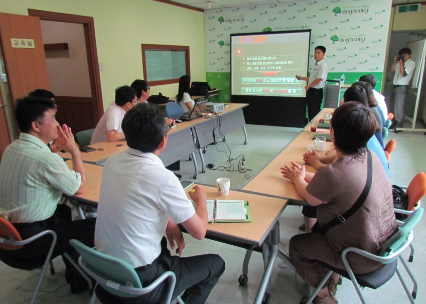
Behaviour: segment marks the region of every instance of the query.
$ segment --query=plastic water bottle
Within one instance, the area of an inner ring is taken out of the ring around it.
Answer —
[[[346,75],[342,74],[340,80],[340,85],[342,88],[345,82],[345,76]]]

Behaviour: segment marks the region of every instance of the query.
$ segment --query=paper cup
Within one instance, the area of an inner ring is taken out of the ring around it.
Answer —
[[[217,185],[217,189],[220,196],[224,196],[229,194],[230,186],[230,179],[228,178],[218,178],[216,181]]]

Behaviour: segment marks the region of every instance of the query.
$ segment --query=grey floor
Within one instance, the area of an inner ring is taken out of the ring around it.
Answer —
[[[217,177],[230,177],[232,189],[239,189],[270,161],[286,145],[297,136],[301,129],[247,125],[249,144],[243,145],[244,138],[242,130],[237,130],[226,137],[226,145],[220,141],[217,145],[208,146],[205,155],[206,163],[215,165],[216,170],[207,169],[207,173],[201,174],[195,182],[214,185]],[[241,273],[241,268],[245,250],[209,240],[198,241],[185,234],[186,246],[184,252],[186,256],[205,253],[219,253],[226,262],[226,270],[206,303],[253,303],[263,272],[263,261],[260,253],[253,253],[249,267],[249,279],[248,286],[240,287],[237,281]],[[397,147],[393,154],[390,169],[392,184],[408,185],[415,174],[421,171],[426,172],[426,160],[424,152],[426,148],[426,136],[421,133],[402,132],[397,134],[391,133],[385,141],[394,138],[397,142]],[[38,273],[13,269],[0,262],[0,303],[17,304],[29,302]],[[36,303],[88,303],[89,298],[88,292],[76,295],[71,294],[65,281],[63,261],[59,258],[54,261],[57,273],[53,276],[47,273]],[[303,285],[296,277],[294,273],[284,262],[277,260],[271,279],[271,303],[299,303],[303,295]],[[425,217],[416,230],[414,240],[416,252],[414,262],[409,264],[419,283],[419,289],[416,303],[426,303],[426,275],[424,271],[426,267],[423,255],[426,251],[426,247],[422,241],[426,236],[426,222]],[[365,290],[364,294],[369,303],[408,303],[406,296],[396,276],[378,290]],[[280,248],[285,252],[288,248],[288,242],[292,235],[299,233],[298,226],[302,223],[301,208],[296,206],[288,206],[280,218],[280,227],[281,237]],[[350,281],[344,280],[343,285],[338,288],[337,297],[341,303],[360,303],[355,291]],[[193,167],[191,161],[181,161],[181,172],[184,179],[192,179]],[[220,171],[221,166],[232,169],[227,161],[229,158],[236,159],[230,162],[234,170],[238,170],[238,163],[241,158],[240,153],[245,157],[244,168],[248,172],[242,173],[235,171]]]

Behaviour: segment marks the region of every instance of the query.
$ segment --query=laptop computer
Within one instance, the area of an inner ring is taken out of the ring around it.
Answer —
[[[180,120],[185,121],[190,121],[199,117],[202,117],[203,112],[203,108],[204,108],[207,101],[205,100],[201,101],[196,103],[195,104],[192,110],[190,111],[185,112],[180,118]]]

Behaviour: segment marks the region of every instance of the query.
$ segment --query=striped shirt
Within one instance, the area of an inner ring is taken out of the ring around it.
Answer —
[[[14,223],[27,223],[44,220],[52,216],[63,193],[70,195],[74,194],[79,188],[81,184],[81,178],[80,173],[70,170],[59,155],[52,153],[47,145],[42,141],[36,137],[27,133],[21,133],[19,138],[7,147],[3,155],[0,165],[0,216],[5,218]]]

